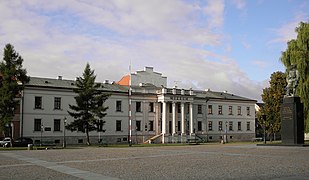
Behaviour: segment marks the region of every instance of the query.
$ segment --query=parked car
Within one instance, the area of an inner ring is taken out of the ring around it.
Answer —
[[[23,137],[22,138],[18,138],[14,141],[13,142],[13,147],[27,147],[29,143],[30,144],[33,144],[33,140],[31,138]]]
[[[4,138],[0,141],[0,145],[4,147],[5,146],[6,146],[11,142],[11,138],[10,137],[6,137]]]

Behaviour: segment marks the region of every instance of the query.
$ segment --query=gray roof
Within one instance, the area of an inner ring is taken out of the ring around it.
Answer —
[[[63,80],[47,78],[34,77],[30,77],[30,81],[24,86],[29,87],[34,87],[53,88],[72,89],[77,88],[74,80]],[[100,90],[104,91],[123,92],[128,92],[128,87],[119,85],[117,84],[101,83],[101,85]]]
[[[257,101],[255,100],[240,96],[225,92],[221,92],[211,91],[204,91],[194,90],[194,94],[195,93],[197,98],[204,98],[215,99],[232,100],[250,101]]]

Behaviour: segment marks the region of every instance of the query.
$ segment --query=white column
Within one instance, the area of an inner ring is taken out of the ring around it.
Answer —
[[[181,134],[184,135],[185,133],[185,115],[184,108],[185,110],[184,104],[185,103],[181,103]]]
[[[163,103],[162,110],[162,135],[163,133],[162,138],[162,142],[164,145],[164,140],[166,132],[166,102],[161,102]]]
[[[173,116],[172,121],[172,135],[175,135],[176,133],[176,104],[174,101],[172,104],[172,118]]]
[[[190,111],[189,113],[190,117],[190,134],[193,134],[194,133],[193,120],[193,103],[190,103],[190,109],[189,107]]]

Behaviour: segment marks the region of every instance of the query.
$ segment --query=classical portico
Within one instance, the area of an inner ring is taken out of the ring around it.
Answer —
[[[167,137],[171,136],[173,141],[178,141],[174,139],[179,137],[181,137],[181,141],[185,140],[185,136],[194,134],[193,111],[193,105],[194,95],[192,90],[177,89],[175,88],[171,89],[163,88],[162,89],[158,96],[158,102],[162,103],[162,118],[161,116],[162,124],[161,122],[162,143],[165,143]],[[172,131],[171,132],[167,132],[167,126],[173,126],[168,128]],[[167,108],[171,106],[171,116],[170,118],[170,109],[169,112]],[[175,109],[180,106],[180,112]],[[180,120],[180,128],[179,125],[178,120]],[[186,126],[186,122],[188,123],[188,127]],[[171,123],[169,123],[170,121],[171,119]],[[177,125],[177,130],[176,128]]]

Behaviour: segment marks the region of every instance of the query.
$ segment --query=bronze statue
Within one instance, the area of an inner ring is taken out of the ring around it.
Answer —
[[[299,77],[299,73],[297,69],[295,64],[293,65],[292,65],[287,69],[287,73],[286,82],[287,80],[286,92],[285,97],[294,97],[296,94],[296,88],[298,85]]]

